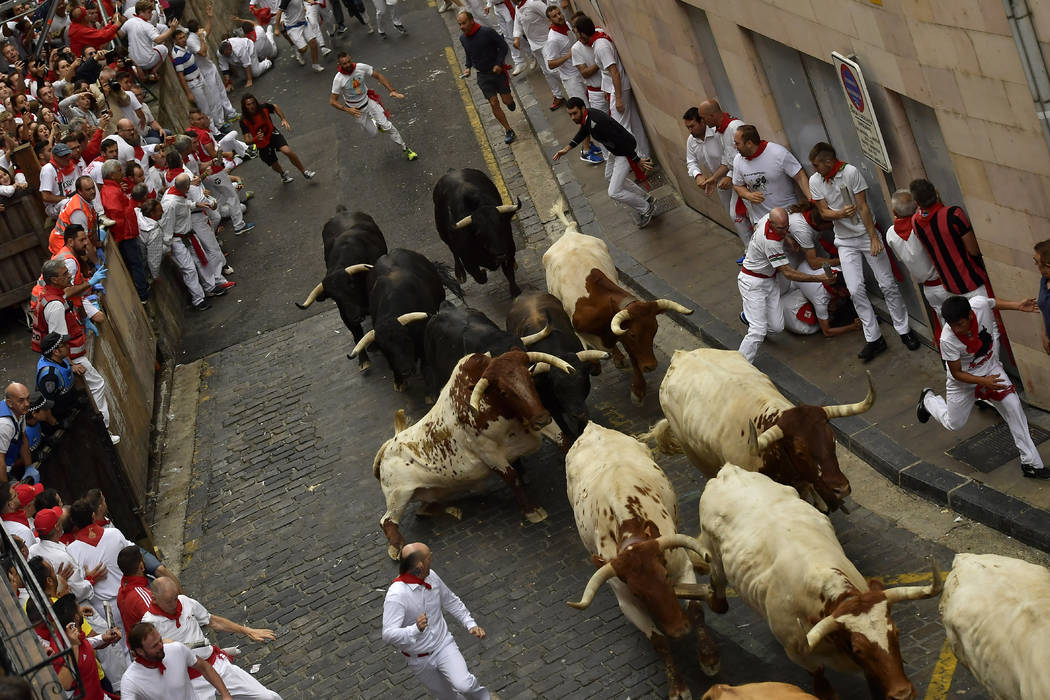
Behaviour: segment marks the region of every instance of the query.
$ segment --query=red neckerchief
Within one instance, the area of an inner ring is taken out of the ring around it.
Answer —
[[[423,579],[411,573],[404,573],[394,579],[394,582],[402,582],[408,584],[416,584],[424,586],[428,590],[433,587]]]
[[[509,0],[502,0],[503,4],[508,10],[511,16],[512,21],[516,14],[516,9],[513,3]]]
[[[50,633],[49,629],[45,623],[41,623],[33,628],[37,635],[53,646],[54,646],[53,640]]]
[[[758,145],[754,153],[750,156],[742,156],[747,160],[752,160],[760,156],[768,145],[768,141],[765,140],[761,140]]]
[[[72,172],[76,165],[71,156],[70,157],[70,162],[68,167],[64,169],[57,163],[53,155],[50,163],[54,166],[57,172],[64,176],[69,174]]]
[[[475,34],[481,29],[481,25],[476,21],[475,21],[472,26],[465,30],[464,29],[464,33],[467,37],[471,37]]]
[[[27,517],[23,510],[18,512],[0,515],[0,520],[7,522],[15,522],[20,523],[29,528],[28,515]]]
[[[729,125],[734,119],[728,112],[724,112],[721,122],[716,128],[716,131],[721,134],[725,132]]]
[[[356,63],[351,63],[349,70],[346,70],[341,66],[338,67],[338,72],[348,76],[352,75],[356,69]]]
[[[67,546],[75,541],[78,530],[75,530],[71,532],[66,532],[60,537],[58,541]]]
[[[172,186],[167,190],[165,194],[169,194],[185,198],[186,194],[179,191],[176,187]]]
[[[166,667],[162,661],[152,661],[144,659],[136,654],[133,657],[134,662],[142,665],[148,668],[154,669],[158,669],[162,676],[166,669]]]
[[[182,609],[182,604],[180,600],[176,600],[175,614],[170,614],[159,607],[155,601],[151,602],[147,610],[148,613],[152,613],[158,616],[166,618],[174,621],[177,628],[181,626],[180,620]]]
[[[245,38],[248,38],[254,42],[256,41],[256,33],[254,29],[249,33],[245,33]]]
[[[902,240],[907,241],[911,235],[913,231],[912,221],[911,217],[895,217],[893,226],[894,230]]]
[[[134,158],[136,160],[140,160],[144,157],[145,153],[144,149],[139,145],[133,146]]]
[[[165,171],[165,180],[168,182],[173,182],[176,177],[181,173],[185,172],[183,168],[179,167],[180,168],[170,168]]]
[[[595,33],[587,40],[584,43],[589,46],[593,46],[594,42],[600,39],[606,39],[613,43],[611,37],[604,32],[604,31],[600,29],[596,29]]]
[[[97,546],[101,539],[104,531],[103,528],[94,523],[78,530],[75,537],[75,541],[80,541],[92,546]]]
[[[844,161],[836,160],[832,169],[827,176],[823,176],[824,182],[830,183],[837,174],[843,169],[846,164]]]
[[[980,329],[975,313],[971,310],[969,317],[970,326],[968,333],[956,333],[957,338],[964,343],[967,351],[972,354],[976,354],[981,349],[981,341],[979,337]]]
[[[96,524],[102,527],[105,527],[111,524],[111,520],[107,518],[103,518],[100,520],[96,520],[95,523]]]
[[[809,226],[815,230],[819,230],[819,226],[814,220],[814,214],[817,210],[815,206],[801,213]]]
[[[563,35],[567,36],[568,32],[568,25],[560,25],[552,24],[550,29],[559,33]]]
[[[771,226],[771,222],[768,218],[764,228],[764,234],[766,239],[779,242],[784,240],[784,236]]]
[[[934,218],[937,212],[945,206],[938,200],[936,203],[927,209],[920,208],[913,217],[913,221],[925,224]]]

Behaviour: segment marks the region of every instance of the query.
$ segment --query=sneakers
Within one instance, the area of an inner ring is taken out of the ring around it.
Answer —
[[[341,35],[348,31],[348,27],[344,24],[343,25],[339,25],[336,30],[336,34]]]
[[[884,337],[880,336],[876,341],[867,342],[858,354],[857,357],[865,363],[871,361],[877,355],[887,350],[888,348]]]
[[[112,444],[115,445],[119,444],[121,440],[121,436],[110,433],[109,436],[110,439]]]
[[[315,72],[322,72],[324,71],[324,67],[319,64],[312,64],[312,70]]]
[[[920,342],[913,332],[909,330],[908,332],[900,335],[901,342],[906,346],[909,351],[916,351],[920,346]]]
[[[596,165],[604,163],[604,158],[599,154],[595,154],[589,151],[580,151],[580,160],[589,164]]]
[[[655,213],[655,200],[650,196],[646,197],[647,206],[646,210],[640,214],[638,222],[638,228],[645,228],[651,221]]]
[[[510,144],[516,139],[516,135],[515,131],[511,129],[506,131],[504,140],[505,144]]]
[[[244,201],[246,201],[251,200],[254,196],[254,191],[250,190],[247,190],[243,191]]]
[[[931,415],[925,407],[924,402],[925,396],[929,393],[933,393],[933,389],[927,387],[922,389],[916,408],[916,416],[918,421],[923,424],[927,423],[930,419]]]
[[[510,104],[506,105],[507,109],[513,113],[516,109],[516,104],[513,100]]]
[[[222,271],[223,276],[226,276],[234,274],[234,268],[229,265],[225,265]]]
[[[516,76],[519,75],[526,70],[526,63],[518,63],[514,68],[512,72],[512,76]]]
[[[1044,468],[1035,468],[1034,466],[1026,464],[1022,464],[1021,467],[1023,477],[1043,480],[1050,479],[1050,469]]]
[[[332,53],[332,49],[326,46],[320,48],[320,54],[322,57],[326,57]]]
[[[305,65],[305,59],[303,51],[296,51],[295,56],[296,61],[301,65]]]
[[[290,183],[294,181],[294,177],[286,172],[282,172],[281,177],[281,181],[285,184]]]
[[[246,151],[243,157],[246,160],[251,160],[256,158],[260,155],[257,147],[254,143],[248,146]]]
[[[206,292],[206,296],[216,297],[225,295],[231,289],[236,286],[236,282],[228,281],[217,285],[209,292]]]
[[[310,170],[305,170],[303,174],[306,179],[313,179],[316,175],[316,171]]]
[[[553,101],[549,108],[551,112],[560,108],[564,104],[565,100],[561,98],[556,97]]]
[[[372,35],[373,34],[375,30],[373,26],[369,23],[365,25],[367,28],[366,34],[368,35]]]
[[[740,321],[746,326],[750,326],[743,311],[739,314],[739,316]]]
[[[254,229],[257,226],[253,223],[245,222],[240,229],[234,228],[234,235],[237,236],[247,233]]]
[[[738,266],[742,266],[746,256],[746,254],[741,256],[735,261]]]
[[[445,0],[443,0],[441,5],[437,8],[438,13],[443,13],[449,11],[454,6],[450,3]]]
[[[407,29],[405,28],[403,24],[399,24],[395,23],[394,25],[397,30],[401,33],[403,34],[407,33]]]
[[[403,151],[405,156],[408,161],[412,161],[418,159],[418,154],[417,154],[406,146]]]
[[[206,300],[202,300],[202,301],[195,305],[191,305],[190,310],[194,311],[199,312],[207,310],[211,308],[210,304],[208,304]]]
[[[380,38],[384,40],[388,38],[386,33],[382,30],[380,29],[376,31],[378,33]]]
[[[105,216],[100,216],[99,219],[100,225],[107,228],[114,226],[117,222]]]

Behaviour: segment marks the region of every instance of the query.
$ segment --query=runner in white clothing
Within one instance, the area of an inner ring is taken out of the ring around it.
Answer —
[[[328,4],[329,0],[303,0],[306,4],[306,17],[312,31],[316,36],[321,56],[328,56],[332,51],[329,45],[332,41],[332,36],[335,26],[335,21]]]
[[[816,171],[809,179],[809,197],[818,208],[823,219],[834,222],[835,240],[843,276],[862,324],[866,343],[857,356],[867,363],[887,348],[874,311],[866,292],[863,263],[868,263],[883,293],[894,327],[904,345],[913,352],[921,345],[910,329],[907,311],[867,201],[867,183],[856,168],[837,159],[836,152],[830,144],[819,142],[810,150],[809,158]]]
[[[310,26],[306,16],[304,0],[281,0],[274,22],[275,30],[275,36],[279,36],[284,30],[286,37],[296,50],[295,59],[302,65],[306,64],[304,56],[309,48],[312,64],[312,69],[316,72],[322,72],[325,68],[319,64],[319,53],[318,36]]]
[[[583,79],[578,70],[572,65],[572,45],[577,42],[577,37],[568,25],[560,8],[555,5],[549,5],[546,10],[546,15],[551,23],[547,39],[543,47],[543,55],[549,69],[561,80],[565,94],[569,97],[578,97],[582,100],[587,101],[586,89]]]
[[[517,76],[527,67],[527,62],[522,53],[513,43],[514,20],[516,13],[515,0],[485,0],[482,14],[493,16],[499,32],[507,42],[510,48],[510,54],[515,67],[511,75]]]
[[[746,204],[742,201],[733,187],[733,164],[738,153],[734,140],[735,131],[745,123],[724,111],[716,99],[710,99],[698,104],[697,112],[704,125],[716,133],[709,138],[716,139],[719,145],[720,161],[708,177],[698,182],[698,186],[706,191],[716,188],[737,233],[745,243],[749,240],[753,227]],[[709,148],[714,149],[713,143]]]
[[[752,220],[756,221],[776,207],[787,207],[799,201],[795,185],[801,190],[806,199],[810,199],[810,183],[802,166],[792,153],[782,146],[762,139],[756,127],[745,124],[736,128],[732,138],[737,152],[732,164],[732,184],[739,197],[745,201]]]
[[[917,205],[909,189],[899,189],[891,196],[891,209],[894,216],[894,226],[886,235],[886,242],[896,257],[908,270],[913,282],[920,286],[927,303],[933,312],[936,325],[934,336],[939,340],[940,330],[944,323],[941,313],[941,306],[951,296],[945,287],[935,266],[919,236],[914,233],[912,218],[917,210]]]
[[[952,296],[943,304],[941,312],[945,322],[940,338],[941,357],[947,364],[946,397],[942,398],[927,387],[921,391],[916,411],[918,420],[925,424],[932,416],[948,430],[960,430],[967,421],[976,399],[986,400],[998,411],[1007,424],[1020,455],[1022,475],[1029,478],[1050,479],[1050,470],[1046,468],[1032,440],[1028,423],[1014,386],[1010,381],[999,359],[999,329],[992,309],[1038,312],[1037,300],[1009,301],[977,296],[972,297]]]
[[[341,52],[338,57],[338,71],[333,81],[330,97],[330,105],[335,109],[349,113],[366,132],[370,136],[374,136],[378,132],[388,133],[392,141],[401,147],[407,160],[412,161],[419,156],[406,145],[396,127],[391,123],[384,107],[365,82],[368,77],[374,77],[395,99],[403,99],[404,95],[394,89],[386,77],[368,64],[354,62],[347,52]]]
[[[139,0],[134,5],[135,15],[124,22],[119,32],[127,38],[129,55],[139,69],[150,72],[152,79],[157,79],[156,69],[168,55],[166,43],[179,23],[177,19],[170,20],[167,30],[162,30],[150,22],[155,9],[154,0]]]
[[[206,9],[206,17],[205,26],[201,27],[195,19],[188,21],[186,26],[189,31],[186,47],[194,54],[199,69],[204,80],[210,109],[209,115],[214,125],[221,125],[236,115],[236,111],[230,101],[221,74],[209,55],[207,36],[210,31],[212,18],[212,7],[209,3]]]
[[[407,33],[398,12],[398,0],[372,0],[376,10],[376,18],[375,29],[381,38],[386,39],[387,35],[383,28],[383,19],[388,13],[394,27],[402,34]]]
[[[542,52],[550,30],[550,22],[546,15],[547,3],[543,0],[517,0],[512,34],[513,38],[513,47],[525,53],[526,47],[521,46],[521,38],[525,37],[533,62],[539,65],[554,98],[549,110],[556,110],[564,104],[565,97],[560,80],[548,66]]]
[[[252,87],[254,78],[263,74],[272,66],[272,62],[268,59],[261,61],[256,58],[254,41],[244,37],[231,37],[220,44],[218,60],[220,70],[225,73],[229,83],[232,76],[232,66],[236,65],[241,67],[245,75],[244,89]]]
[[[164,643],[163,639],[152,624],[139,622],[129,633],[128,641],[134,660],[123,676],[121,696],[124,700],[197,700],[198,696],[190,680],[189,669],[196,670],[213,687],[212,698],[217,690],[220,700],[232,700],[232,696],[221,678],[207,661],[198,657],[185,645],[179,642]]]

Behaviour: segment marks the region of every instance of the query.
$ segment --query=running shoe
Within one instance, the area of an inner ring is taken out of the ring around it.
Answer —
[[[403,150],[407,160],[412,161],[417,159],[419,155],[406,146]]]
[[[254,191],[250,190],[245,190],[244,193],[244,200],[246,201],[251,200],[254,196]]]
[[[247,149],[243,157],[247,160],[251,160],[256,158],[260,155],[257,147],[254,143],[248,145]]]
[[[516,104],[513,100],[510,104],[506,105],[508,110],[512,112],[516,111]]]
[[[320,48],[320,53],[322,57],[326,57],[332,53],[332,49],[326,46]]]
[[[339,25],[336,30],[336,33],[340,35],[343,34],[348,31],[348,27],[344,24],[345,25]]]
[[[565,103],[565,99],[556,97],[553,101],[549,108],[551,111],[555,111],[561,107]]]
[[[403,34],[407,33],[407,29],[405,28],[403,24],[399,24],[395,23],[394,25],[397,30],[401,33]]]
[[[604,159],[599,152],[599,154],[595,154],[589,151],[580,151],[580,160],[589,164],[596,165],[604,163]]]
[[[366,24],[367,30],[366,34],[368,35],[372,35],[375,31],[374,27],[370,24]]]
[[[281,181],[285,184],[290,183],[294,181],[294,177],[286,172],[281,174]]]
[[[384,40],[388,38],[386,33],[382,30],[377,30],[377,34],[378,33],[380,38]]]
[[[315,72],[322,72],[324,71],[324,67],[319,64],[312,64],[312,70]]]
[[[295,51],[295,57],[296,61],[301,65],[305,65],[305,59],[303,51]]]
[[[228,276],[233,274],[234,272],[234,268],[228,264],[223,268],[222,272],[223,276]]]
[[[190,310],[198,312],[210,309],[211,307],[206,300],[202,300],[202,301],[195,305],[191,305]]]
[[[312,179],[316,176],[316,172],[311,170],[305,170],[304,172],[304,176],[307,180]]]
[[[505,134],[505,144],[509,144],[513,142],[516,138],[516,134],[514,130],[507,130]]]
[[[249,232],[257,226],[253,223],[249,222],[244,222],[243,226],[239,229],[235,228],[233,232],[235,236],[238,236]]]

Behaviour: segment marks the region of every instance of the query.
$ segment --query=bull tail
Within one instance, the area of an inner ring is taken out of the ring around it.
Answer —
[[[566,204],[564,198],[560,198],[551,209],[551,214],[557,217],[561,223],[565,228],[566,233],[570,231],[578,232],[578,226],[577,222],[568,220],[565,212]]]
[[[682,452],[682,448],[667,419],[661,419],[661,420],[647,432],[636,436],[636,439],[646,443],[654,442],[656,447],[661,452],[668,455],[679,454]]]
[[[443,286],[463,301],[464,293],[461,286],[455,277],[450,266],[445,263],[436,261],[432,261],[437,270]]]
[[[373,464],[373,477],[380,480],[380,471],[381,463],[387,448],[393,440],[393,437],[383,443],[377,452]],[[408,424],[408,420],[404,409],[399,409],[394,416],[394,420],[395,436],[399,433],[405,430]]]

